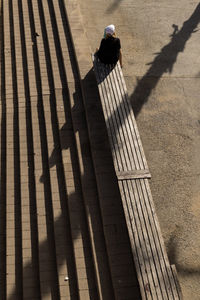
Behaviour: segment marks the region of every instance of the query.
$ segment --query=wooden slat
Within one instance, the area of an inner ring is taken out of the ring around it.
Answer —
[[[155,229],[154,238],[157,239],[157,249],[160,249],[159,253],[160,257],[161,265],[163,274],[165,274],[165,281],[166,287],[168,290],[172,298],[170,299],[179,299],[179,297],[177,293],[176,286],[174,281],[173,276],[169,263],[164,243],[162,236],[161,230],[159,224],[155,210],[153,201],[148,181],[147,179],[142,182],[142,188],[143,192],[148,194],[148,201],[146,204],[146,206],[148,210],[148,216],[151,220],[151,224]]]
[[[120,162],[120,159],[117,158],[119,158],[118,145],[116,144],[116,140],[114,140],[113,143],[114,147],[117,147],[115,152],[113,152],[113,160],[116,167],[117,165],[118,169],[118,170],[122,170],[122,166]],[[106,108],[104,104],[104,98],[106,95],[104,93],[105,91],[103,85],[99,85],[99,91],[102,101],[102,106],[104,114],[105,120],[105,122],[108,118],[108,116]],[[96,67],[96,71],[97,71],[96,75],[97,75],[98,82],[101,82],[101,76],[97,67]],[[112,132],[108,131],[108,134],[111,142],[114,137],[113,135],[112,137]],[[109,100],[109,93],[107,96],[108,98]],[[95,67],[96,65],[96,63],[94,60]],[[108,127],[108,123],[106,123],[107,125]]]
[[[126,86],[122,71],[120,66],[119,63],[116,66],[116,73],[118,74],[118,78],[119,82],[121,82],[123,92],[126,96],[127,102],[126,100],[126,104],[129,114],[129,120],[130,118],[132,125],[133,123],[134,131],[134,132],[137,138],[136,141],[138,145],[138,149],[142,158],[144,165],[145,170],[147,168],[148,168],[147,162],[145,156],[141,141],[139,134],[139,133],[136,122],[133,111],[128,101],[128,95]],[[129,104],[129,109],[128,107]]]
[[[143,295],[143,299],[154,299],[156,294],[154,286],[152,279],[148,257],[146,248],[144,244],[144,237],[141,228],[141,226],[137,212],[133,212],[131,201],[129,185],[129,181],[123,181],[120,185],[120,190],[122,193],[123,200],[123,205],[125,212],[127,225],[131,244],[132,245],[133,253],[137,253],[137,260],[135,254],[134,256],[137,274],[138,274],[138,279],[140,283],[141,294]]]
[[[148,210],[149,206],[148,199],[149,201],[148,195],[144,193],[144,188],[142,185],[142,181],[144,180],[137,180],[132,183],[136,187],[139,198],[137,205],[141,209],[145,222],[145,230],[147,230],[148,235],[151,246],[152,252],[150,258],[152,261],[152,265],[155,265],[156,271],[157,273],[158,283],[161,289],[163,297],[163,299],[168,299],[168,295],[170,296],[169,299],[173,299],[171,298],[171,291],[169,281],[167,276],[167,270],[166,265],[164,259],[162,255],[162,250],[159,245],[157,241],[157,233],[153,225],[154,225],[154,217]],[[144,226],[143,229],[144,231]]]
[[[157,273],[154,254],[152,245],[152,241],[149,235],[149,228],[148,228],[143,208],[141,204],[142,196],[138,188],[137,183],[139,181],[131,180],[125,180],[124,185],[130,194],[126,196],[127,198],[128,208],[130,215],[131,220],[135,218],[136,227],[140,242],[140,246],[142,253],[144,261],[143,262],[145,265],[145,273],[146,271],[149,283],[145,288],[151,292],[153,299],[159,298],[167,300],[162,297],[162,292],[160,289],[160,285],[159,278],[157,275]],[[143,272],[142,276],[146,275]],[[128,166],[130,169],[130,162]]]
[[[119,113],[121,118],[121,122],[123,129],[125,132],[125,137],[126,137],[125,141],[128,146],[130,154],[130,160],[133,161],[136,169],[143,169],[144,167],[140,153],[138,154],[139,151],[137,143],[137,137],[134,133],[134,129],[132,124],[128,115],[129,110],[131,109],[129,105],[128,109],[129,109],[127,112],[126,104],[127,98],[126,100],[126,95],[122,89],[121,85],[120,84],[120,78],[118,78],[118,75],[116,71],[116,66],[111,72],[110,76],[111,78],[111,83],[113,86],[113,91],[117,91],[116,102],[116,109]]]
[[[116,171],[116,173],[118,180],[125,180],[132,179],[147,178],[151,178],[151,173],[150,175],[149,170],[133,170],[131,171]]]
[[[180,285],[178,280],[177,271],[175,265],[171,265],[171,268],[173,275],[176,286],[178,297],[175,299],[179,300],[183,300],[183,297]]]
[[[110,82],[109,75],[106,71],[106,69],[102,68],[103,71],[104,81],[100,84],[105,86],[106,90],[109,94],[110,95],[110,99],[108,100],[106,96],[105,99],[105,104],[109,113],[109,123],[110,125],[112,121],[112,126],[113,126],[112,130],[113,132],[112,136],[116,136],[116,142],[118,146],[118,150],[117,150],[120,154],[119,158],[120,156],[122,166],[122,170],[127,169],[127,159],[128,153],[124,137],[122,130],[122,127],[120,123],[120,119],[118,114],[114,106],[115,100],[115,95],[113,92]]]
[[[113,76],[112,75],[114,71],[115,70],[108,67],[110,66],[106,66],[105,68],[106,72],[106,78],[110,87],[110,89],[113,95],[113,99],[112,103],[113,109],[113,114],[111,114],[110,118],[116,118],[117,124],[117,134],[119,131],[121,139],[120,142],[120,147],[121,153],[123,149],[123,154],[125,162],[126,170],[129,163],[131,163],[131,168],[137,169],[140,167],[138,166],[137,165],[137,160],[135,159],[131,159],[131,152],[132,152],[131,148],[131,144],[129,140],[130,133],[129,132],[126,127],[126,124],[124,124],[124,118],[121,109],[118,109],[118,100],[120,96],[118,92],[118,87],[119,89],[117,82],[113,80]]]

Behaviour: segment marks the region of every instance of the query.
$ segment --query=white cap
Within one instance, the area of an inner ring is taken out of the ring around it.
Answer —
[[[106,34],[110,34],[113,35],[115,31],[115,26],[112,24],[110,25],[105,28],[105,32]]]

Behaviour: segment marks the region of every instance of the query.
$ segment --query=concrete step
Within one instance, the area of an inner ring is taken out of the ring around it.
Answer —
[[[5,165],[1,164],[4,183],[1,187],[1,195],[5,197],[6,205],[1,212],[2,219],[1,236],[6,236],[6,247],[1,245],[1,267],[3,271],[1,275],[0,288],[2,295],[1,299],[65,299],[69,297],[73,299],[112,299],[112,286],[101,220],[101,214],[98,204],[98,198],[87,134],[86,123],[82,129],[81,138],[85,135],[84,146],[88,149],[82,154],[82,141],[74,132],[74,125],[78,126],[77,115],[72,118],[71,113],[73,103],[74,83],[78,78],[74,74],[74,66],[71,60],[69,45],[70,41],[66,39],[66,25],[62,9],[62,2],[56,3],[51,1],[33,2],[20,1],[16,2],[3,1],[4,31],[5,91],[6,111],[2,105],[2,130],[6,130],[2,135],[2,145],[7,151],[1,151],[1,160],[6,159],[6,170],[2,169]],[[6,257],[6,264],[2,263]]]

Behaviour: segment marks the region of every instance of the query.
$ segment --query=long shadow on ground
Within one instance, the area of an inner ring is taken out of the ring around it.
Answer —
[[[155,88],[163,74],[168,72],[171,73],[174,65],[176,61],[177,57],[180,52],[183,52],[187,42],[190,38],[192,34],[196,32],[196,29],[200,21],[200,5],[199,3],[195,10],[188,20],[184,22],[182,27],[179,31],[177,26],[173,24],[174,31],[172,35],[171,41],[165,46],[161,49],[160,53],[156,56],[154,60],[151,64],[151,66],[143,77],[139,80],[135,89],[133,93],[130,97],[131,103],[136,117],[142,108],[143,105],[147,102],[150,95],[153,89]]]
[[[112,3],[114,4],[111,4],[109,8],[108,8],[106,12],[108,13],[106,14],[110,14],[114,12],[118,7],[123,0],[116,0]]]

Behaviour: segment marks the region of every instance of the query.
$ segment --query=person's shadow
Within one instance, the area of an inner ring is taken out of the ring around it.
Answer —
[[[123,0],[115,0],[113,3],[113,5],[112,3],[106,11],[107,14],[110,14],[114,12],[118,7]]]
[[[197,27],[200,21],[200,4],[198,4],[195,10],[188,20],[184,21],[182,28],[178,31],[178,26],[174,24],[172,26],[174,30],[171,36],[171,41],[161,49],[160,53],[158,53],[153,62],[149,63],[150,67],[147,71],[145,75],[138,81],[136,86],[130,98],[131,103],[134,111],[135,116],[137,116],[145,103],[147,102],[151,93],[158,83],[160,79],[164,73],[172,73],[174,64],[175,64],[177,57],[180,52],[183,52],[187,42],[190,38],[193,33],[197,32]]]

